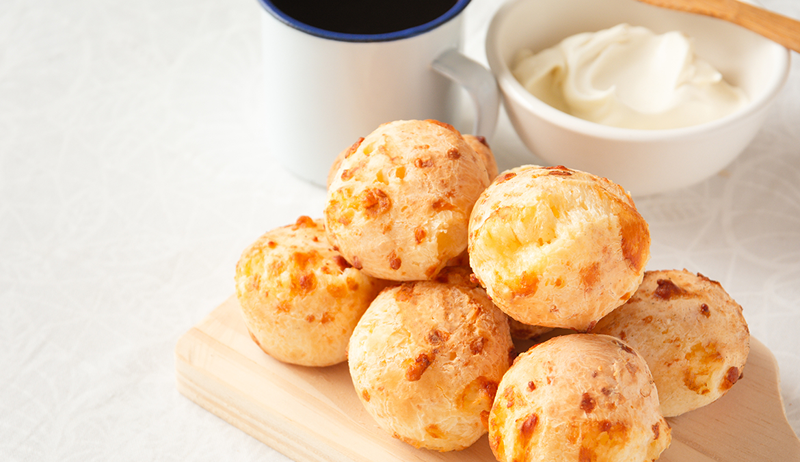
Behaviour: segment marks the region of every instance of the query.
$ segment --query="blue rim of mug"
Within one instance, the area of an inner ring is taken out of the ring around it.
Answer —
[[[359,34],[335,32],[311,26],[290,17],[274,6],[271,0],[258,0],[262,7],[269,13],[285,24],[299,30],[318,37],[339,41],[358,42],[375,42],[400,40],[416,36],[436,28],[454,18],[469,4],[471,0],[459,0],[445,13],[433,20],[421,25],[398,31],[376,34]]]

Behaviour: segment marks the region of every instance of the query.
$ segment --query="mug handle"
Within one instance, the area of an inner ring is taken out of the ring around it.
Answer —
[[[437,57],[432,63],[433,69],[462,86],[470,95],[476,108],[476,115],[473,127],[473,135],[480,135],[490,140],[493,135],[497,124],[500,104],[500,96],[496,80],[492,73],[483,66],[455,49],[448,49]]]

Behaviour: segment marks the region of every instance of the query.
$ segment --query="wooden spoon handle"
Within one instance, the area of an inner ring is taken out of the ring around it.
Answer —
[[[736,0],[639,0],[639,1],[657,6],[719,18],[744,27],[794,51],[800,52],[800,21]]]

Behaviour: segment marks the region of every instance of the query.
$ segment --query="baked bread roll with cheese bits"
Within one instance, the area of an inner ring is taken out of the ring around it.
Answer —
[[[635,351],[622,341],[610,336],[589,334],[572,334],[553,338],[533,347],[519,356],[501,381],[489,418],[489,440],[492,451],[499,462],[543,462],[578,461],[611,462],[618,461],[635,462],[656,460],[672,441],[670,427],[660,412],[658,394],[645,362]]]
[[[649,227],[637,210],[632,199],[622,188],[606,179],[564,167],[542,167],[529,165],[516,168],[501,174],[483,193],[473,209],[469,227],[469,245],[470,265],[496,305],[513,318],[525,324],[588,331],[597,321],[630,298],[640,283],[650,254]]]
[[[495,157],[485,137],[466,134],[462,135],[466,141],[481,158],[483,161],[489,176],[490,181],[494,180],[497,176],[499,172]]]
[[[639,289],[628,302],[601,320],[592,332],[618,336],[637,350],[647,362],[659,391],[662,412],[666,417],[676,416],[709,404],[724,395],[741,377],[749,352],[749,330],[741,308],[717,282],[685,270],[648,271]]]
[[[343,160],[329,188],[325,216],[329,240],[353,266],[374,277],[398,281],[431,279],[453,258],[466,250],[468,220],[474,202],[490,182],[484,163],[456,129],[439,121],[393,121],[381,126],[350,150]]]
[[[354,144],[341,151],[334,160],[329,170],[328,175],[326,181],[326,185],[329,189],[333,181],[339,173],[339,169],[344,159],[355,151],[363,140],[365,138],[359,138]]]
[[[393,436],[415,447],[443,451],[461,450],[471,445],[486,432],[486,420],[494,398],[497,385],[508,368],[513,350],[506,316],[491,303],[483,289],[470,282],[468,268],[448,267],[433,281],[406,282],[384,290],[373,302],[358,324],[350,340],[349,361],[350,372],[357,393],[368,412],[383,429]]]
[[[307,366],[329,366],[346,360],[346,350],[352,330],[370,303],[386,283],[368,276],[353,267],[339,254],[332,249],[326,238],[322,222],[302,215],[295,224],[275,229],[264,234],[244,251],[236,267],[236,289],[246,326],[253,340],[269,355],[280,361]]]
[[[493,153],[487,142],[485,137],[466,134],[462,134],[463,138],[473,149],[479,156],[483,162],[488,174],[490,182],[498,175],[498,167]],[[361,137],[355,144],[340,152],[335,159],[329,171],[327,178],[327,185],[329,188],[338,171],[344,158],[354,151],[363,140]]]

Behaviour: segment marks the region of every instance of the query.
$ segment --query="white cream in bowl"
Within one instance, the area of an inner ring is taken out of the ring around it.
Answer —
[[[519,82],[537,98],[557,109],[585,120],[615,127],[638,129],[668,129],[696,125],[718,119],[736,111],[747,103],[747,97],[742,90],[727,83],[720,72],[706,61],[695,55],[692,39],[678,30],[656,35],[649,28],[624,24],[594,32],[585,32],[568,37],[555,46],[536,53],[526,47],[517,53],[512,72]]]
[[[504,108],[519,138],[537,158],[538,163],[565,166],[608,178],[637,196],[674,190],[697,183],[719,172],[744,150],[759,130],[772,103],[785,83],[789,70],[789,50],[748,30],[718,19],[661,8],[631,0],[508,0],[498,10],[490,24],[486,38],[487,59],[503,95]],[[537,52],[554,46],[572,35],[611,28],[622,23],[646,27],[658,35],[679,30],[691,37],[697,55],[708,61],[729,83],[742,89],[749,99],[742,107],[720,118],[696,125],[660,130],[613,127],[588,121],[561,111],[533,96],[511,73],[516,55],[523,48]]]

